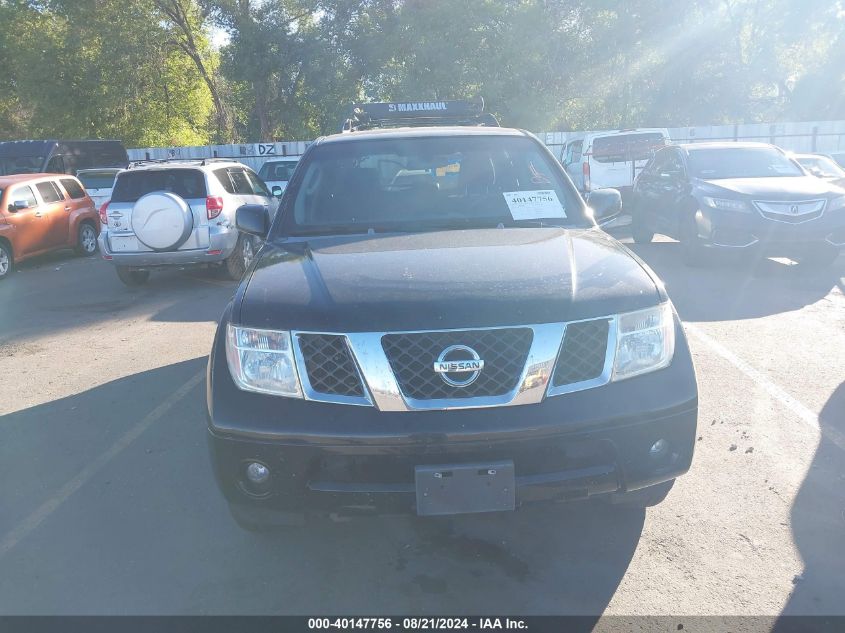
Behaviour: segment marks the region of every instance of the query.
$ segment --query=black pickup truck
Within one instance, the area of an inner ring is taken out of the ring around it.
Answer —
[[[557,161],[538,139],[523,131],[492,126],[489,115],[445,117],[438,103],[379,105],[384,118],[357,116],[343,133],[313,142],[297,167],[271,227],[262,207],[242,207],[236,217],[240,229],[267,239],[220,321],[208,364],[207,396],[209,445],[216,478],[236,521],[247,530],[300,522],[308,515],[409,512],[424,515],[512,510],[532,501],[564,501],[594,497],[644,507],[660,502],[691,464],[697,420],[697,385],[692,361],[681,324],[659,279],[643,262],[596,226],[596,219],[619,212],[618,192],[594,191],[588,208]],[[409,127],[415,117],[427,124]],[[444,119],[453,125],[429,125]]]

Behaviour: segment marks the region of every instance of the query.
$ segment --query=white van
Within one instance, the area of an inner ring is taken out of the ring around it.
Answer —
[[[581,193],[585,194],[592,190],[602,188],[618,188],[624,197],[632,190],[635,177],[644,166],[655,151],[666,145],[669,141],[668,129],[662,128],[641,128],[606,132],[591,132],[579,133],[569,138],[563,152],[561,162]]]

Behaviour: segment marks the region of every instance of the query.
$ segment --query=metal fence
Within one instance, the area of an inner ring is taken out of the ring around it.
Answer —
[[[804,153],[823,153],[839,151],[845,151],[845,121],[820,121],[808,122],[768,123],[678,127],[668,129],[670,139],[676,143],[685,143],[711,141],[752,141],[770,143],[790,151]],[[559,158],[568,139],[580,133],[576,132],[544,132],[537,135],[556,153]]]
[[[820,121],[814,122],[766,123],[710,126],[697,126],[668,128],[670,139],[676,143],[699,142],[716,140],[727,141],[757,141],[771,143],[791,151],[824,153],[845,150],[845,121]],[[286,156],[300,156],[311,141],[283,141],[277,142],[206,146],[129,149],[130,160],[181,158],[229,158],[240,161],[257,170],[269,159]],[[579,132],[541,132],[536,135],[560,158],[567,140]]]
[[[269,159],[288,156],[300,156],[311,141],[286,141],[281,142],[199,146],[129,149],[128,153],[130,161],[149,160],[208,158],[229,158],[243,163],[257,171]]]

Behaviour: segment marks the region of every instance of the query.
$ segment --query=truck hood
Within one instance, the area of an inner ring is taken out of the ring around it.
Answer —
[[[450,231],[408,234],[346,236],[268,243],[235,303],[235,320],[243,325],[261,328],[337,332],[451,329],[569,321],[651,307],[666,297],[659,280],[629,250],[599,230],[580,230],[515,228]]]
[[[776,200],[805,200],[809,198],[826,198],[836,193],[835,187],[821,179],[811,176],[743,178],[710,180],[699,180],[699,186],[701,193],[708,195],[731,194],[749,197],[753,199]]]

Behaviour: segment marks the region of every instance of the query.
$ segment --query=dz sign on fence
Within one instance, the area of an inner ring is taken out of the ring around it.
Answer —
[[[259,156],[272,156],[277,155],[276,148],[276,144],[257,144]]]

